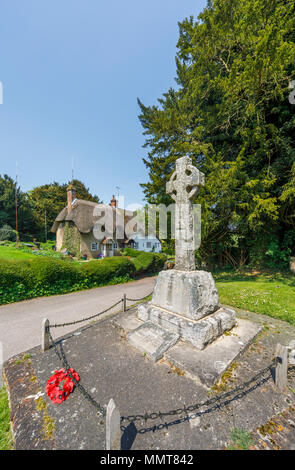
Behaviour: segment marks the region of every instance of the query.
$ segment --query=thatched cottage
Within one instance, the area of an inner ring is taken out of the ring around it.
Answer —
[[[85,255],[89,258],[97,258],[101,256],[107,257],[115,255],[117,250],[129,245],[134,247],[134,242],[126,238],[123,227],[124,238],[117,240],[116,236],[117,218],[121,223],[124,219],[124,225],[134,216],[133,212],[117,208],[117,202],[114,195],[109,205],[99,205],[113,211],[114,231],[113,236],[104,237],[101,241],[95,237],[93,228],[99,226],[99,222],[102,216],[96,216],[97,203],[83,200],[76,198],[76,190],[71,183],[67,189],[67,206],[58,215],[52,227],[51,231],[56,234],[56,250],[59,251],[66,249],[76,255]]]

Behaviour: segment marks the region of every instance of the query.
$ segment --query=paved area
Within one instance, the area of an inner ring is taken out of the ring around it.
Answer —
[[[154,286],[155,277],[147,277],[140,280],[124,284],[96,288],[89,290],[62,295],[34,299],[6,305],[0,307],[0,342],[3,348],[3,360],[7,360],[14,355],[36,346],[40,344],[41,324],[43,318],[48,318],[51,323],[60,322],[66,322],[95,314],[120,300],[125,292],[131,298],[140,298],[151,292]],[[75,325],[64,328],[62,334],[72,331],[77,328]]]
[[[232,428],[238,428],[249,432],[264,426],[276,416],[295,405],[295,374],[293,369],[289,371],[288,387],[283,394],[274,387],[271,368],[253,381],[253,376],[273,362],[276,342],[286,344],[295,337],[295,328],[286,323],[263,316],[240,311],[239,315],[264,326],[264,330],[248,349],[237,360],[221,379],[220,383],[209,390],[198,384],[180,370],[163,360],[155,364],[126,341],[126,337],[114,324],[115,317],[110,317],[65,335],[57,344],[64,352],[70,365],[80,374],[81,382],[95,400],[105,408],[111,398],[115,400],[123,417],[121,449],[185,449],[225,449],[228,445]],[[41,354],[39,347],[28,351],[30,357],[18,362],[18,367],[33,367],[25,373],[26,380],[35,384],[37,388],[33,394],[15,378],[10,384],[10,394],[14,399],[13,409],[18,410],[18,426],[15,433],[19,448],[48,448],[48,441],[39,438],[43,431],[37,419],[38,412],[37,405],[33,414],[34,405],[41,397],[47,415],[42,418],[53,423],[51,439],[56,449],[105,449],[105,421],[98,417],[95,409],[76,388],[68,400],[60,405],[53,404],[44,393],[47,379],[61,365],[53,349]],[[25,375],[14,372],[15,357],[5,367],[6,376],[19,377]],[[286,437],[282,448],[293,447],[292,439]],[[146,420],[138,416],[147,413],[154,413]],[[198,405],[209,400],[208,405]],[[166,414],[159,418],[159,411]],[[28,423],[28,412],[32,418]],[[15,387],[19,393],[12,393]],[[183,411],[184,406],[189,407],[187,411]]]

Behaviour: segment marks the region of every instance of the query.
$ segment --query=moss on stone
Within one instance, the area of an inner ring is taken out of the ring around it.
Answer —
[[[54,421],[49,415],[47,411],[47,405],[44,399],[40,397],[36,400],[36,408],[39,412],[43,412],[43,422],[42,431],[43,437],[45,440],[52,439],[54,436],[55,426],[55,422]]]
[[[219,383],[214,384],[211,388],[212,391],[217,393],[221,392],[226,391],[228,384],[228,382],[233,380],[233,373],[235,369],[236,369],[238,365],[237,362],[233,362],[229,367],[222,375],[218,382]]]
[[[22,357],[22,358],[16,360],[15,363],[17,365],[21,364],[27,361],[28,364],[31,364],[31,361],[29,360],[31,357],[31,355],[29,354],[24,354]]]

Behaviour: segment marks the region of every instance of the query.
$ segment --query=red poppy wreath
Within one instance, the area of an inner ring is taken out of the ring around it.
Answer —
[[[60,369],[55,372],[48,380],[46,386],[46,390],[47,394],[52,401],[53,402],[59,404],[66,400],[69,396],[69,395],[74,389],[75,385],[74,381],[70,377],[65,369]],[[76,373],[74,369],[70,368],[68,370],[72,377],[78,382],[80,381],[80,378],[77,372]]]

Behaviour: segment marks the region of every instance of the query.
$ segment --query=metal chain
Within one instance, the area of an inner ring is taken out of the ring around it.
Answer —
[[[122,299],[110,307],[101,312],[98,313],[86,318],[82,318],[82,319],[66,323],[60,324],[56,324],[50,325],[50,328],[54,328],[67,326],[77,324],[86,321],[90,320],[105,313],[115,307],[120,303],[121,303],[123,299]]]
[[[202,407],[206,407],[231,396],[232,394],[240,391],[247,387],[252,383],[256,381],[266,373],[271,367],[275,365],[275,361],[272,363],[257,374],[248,381],[238,386],[234,389],[230,391],[212,398],[204,402],[199,403],[192,405],[181,408],[176,409],[166,412],[160,412],[146,413],[143,415],[140,414],[127,416],[126,417],[122,416],[121,418],[121,422],[126,421],[131,422],[144,420],[145,422],[148,420],[154,420],[160,418],[161,420],[166,416],[172,416],[195,411]],[[219,407],[222,405],[218,404],[217,407]]]
[[[83,386],[78,382],[76,380],[72,375],[69,370],[70,367],[68,363],[65,355],[61,347],[60,354],[57,348],[57,346],[51,335],[50,330],[49,330],[48,334],[57,356],[62,364],[63,368],[65,368],[68,375],[71,378],[75,385],[83,396],[97,409],[97,413],[101,416],[105,416],[106,412],[104,408],[99,404],[95,401],[95,400]]]
[[[127,298],[126,296],[126,300],[129,301],[137,302],[145,299],[148,297],[153,294],[153,290],[152,292],[148,294],[142,298],[137,299]]]
[[[184,413],[188,416],[188,412],[193,412],[200,408],[209,406],[215,403],[223,400],[229,397],[234,393],[240,392],[264,375],[273,366],[277,363],[274,361],[262,370],[248,381],[225,393],[214,397],[204,402],[203,402],[188,406],[184,405],[183,407],[166,412],[155,412],[125,416],[121,416],[121,422],[128,421],[128,422],[154,420],[159,418],[162,420],[164,417],[169,416],[179,415]],[[50,328],[60,327],[80,323],[94,318],[105,313],[113,308],[123,301],[125,299],[121,299],[115,304],[101,312],[92,316],[68,323],[49,325],[48,330],[49,337],[56,354],[62,365],[66,369],[67,373],[83,396],[96,408],[101,416],[105,416],[106,413],[105,409],[100,406],[83,386],[78,382],[74,378],[69,371],[70,367],[62,348],[61,349],[60,354],[50,332]],[[143,300],[152,294],[152,292],[141,299],[134,299],[126,298],[126,300],[135,302]],[[221,404],[215,406],[220,408]]]
[[[86,318],[82,318],[82,319],[70,322],[60,324],[56,324],[50,325],[50,329],[51,328],[63,327],[81,323],[92,319],[101,315],[107,312],[121,303],[125,299],[121,299],[113,305],[104,310],[103,311]],[[152,294],[152,292],[142,298],[138,299],[134,299],[126,298],[126,300],[135,302],[143,300],[148,297]]]

